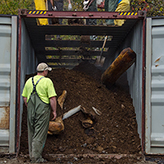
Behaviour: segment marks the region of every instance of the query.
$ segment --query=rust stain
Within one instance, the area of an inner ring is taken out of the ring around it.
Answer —
[[[160,65],[156,64],[155,67],[158,67]]]
[[[0,129],[9,129],[9,122],[10,114],[10,110],[9,106],[5,107],[1,107],[4,109],[3,114],[3,115],[0,119]]]
[[[156,59],[155,63],[159,61],[161,58],[160,56],[158,59]]]

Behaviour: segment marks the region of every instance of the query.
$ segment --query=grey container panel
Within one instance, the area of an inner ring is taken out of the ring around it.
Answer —
[[[160,18],[156,19],[157,18],[148,18],[147,21],[147,35],[146,42],[147,40],[146,51],[146,84],[146,120],[145,124],[146,132],[146,153],[149,154],[164,154],[164,118],[163,120],[164,112],[164,53],[163,55],[164,49],[164,45],[163,47],[164,39],[164,19]]]
[[[23,106],[23,99],[21,95],[22,93],[25,82],[25,79],[26,75],[31,74],[36,72],[36,67],[37,59],[35,57],[34,50],[29,37],[27,29],[23,20],[22,19],[21,26],[21,75],[20,82],[21,80],[20,87],[20,118],[20,132],[19,136],[21,136],[21,124],[22,120]]]
[[[126,74],[128,82],[130,95],[133,101],[133,105],[135,109],[136,116],[138,127],[138,132],[141,139],[142,127],[142,116],[141,118],[142,112],[142,55],[143,45],[142,41],[143,37],[142,28],[142,21],[138,21],[138,23],[131,29],[129,29],[129,32],[126,37],[125,40],[123,40],[117,48],[117,49],[113,54],[109,54],[109,57],[111,58],[107,58],[105,62],[105,66],[106,68],[110,66],[110,65],[114,60],[120,53],[123,49],[129,47],[137,54],[136,58],[136,62],[123,74]]]
[[[126,39],[131,41],[130,47],[136,54],[136,60],[134,64],[127,70],[127,76],[129,87],[130,94],[133,101],[133,105],[135,109],[136,116],[138,127],[138,132],[141,139],[142,129],[142,65],[143,47],[143,36],[142,21],[140,21],[134,28],[130,34]]]
[[[15,114],[16,106],[15,108],[16,94],[16,90],[15,92],[16,84],[16,64],[17,44],[16,46],[17,40],[17,18],[16,16],[10,17],[0,17],[0,50],[1,48],[0,56],[1,60],[0,61],[0,152],[7,153],[15,153]]]

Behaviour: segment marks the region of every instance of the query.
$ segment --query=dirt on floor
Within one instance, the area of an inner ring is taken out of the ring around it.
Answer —
[[[60,116],[71,109],[80,105],[85,108],[90,112],[93,112],[92,106],[99,110],[103,114],[99,115],[95,114],[94,123],[92,127],[88,128],[84,128],[82,125],[83,120],[87,119],[87,117],[84,113],[80,111],[72,116],[64,120],[64,124],[65,128],[64,131],[57,135],[48,135],[45,147],[44,146],[43,156],[51,162],[68,163],[107,163],[130,163],[128,164],[136,163],[143,160],[141,153],[141,143],[137,129],[136,114],[128,90],[126,78],[120,83],[116,83],[110,90],[101,84],[101,77],[102,71],[97,68],[92,64],[86,61],[76,66],[71,70],[63,68],[59,69],[55,69],[50,72],[48,76],[53,81],[58,97],[62,94],[63,90],[67,90],[67,96],[65,101],[63,111],[58,104],[57,107],[57,115]],[[22,125],[20,151],[19,157],[27,157],[28,161],[28,149],[27,126],[27,115],[26,108],[24,105],[22,120]],[[120,158],[108,156],[110,154],[123,154]],[[32,76],[34,75],[27,75],[27,79]],[[65,158],[57,156],[62,154]],[[88,156],[83,157],[88,153]]]

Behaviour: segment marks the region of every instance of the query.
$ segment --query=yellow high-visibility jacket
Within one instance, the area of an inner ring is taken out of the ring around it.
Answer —
[[[38,10],[46,10],[46,0],[34,0],[35,5],[35,9]],[[39,23],[37,24],[42,25],[48,25],[48,19],[46,18],[39,18],[38,21]]]
[[[130,9],[130,1],[128,0],[121,0],[120,4],[119,2],[118,5],[115,11],[116,12],[129,11]],[[114,24],[118,26],[122,26],[124,24],[125,20],[123,19],[115,19],[114,22]]]

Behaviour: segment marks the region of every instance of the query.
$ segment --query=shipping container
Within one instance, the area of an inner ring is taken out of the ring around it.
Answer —
[[[82,61],[78,56],[84,56],[94,61],[94,56],[100,56],[100,50],[95,50],[97,48],[101,48],[103,41],[91,40],[89,45],[85,43],[83,46],[88,47],[90,46],[95,49],[91,49],[85,53],[80,50],[75,50],[76,47],[80,47],[82,43],[80,40],[69,40],[49,39],[50,36],[59,35],[69,35],[81,37],[83,35],[110,36],[111,40],[107,42],[105,46],[107,50],[102,54],[105,59],[102,69],[106,70],[124,48],[130,47],[137,55],[135,63],[126,71],[130,94],[132,99],[135,110],[138,127],[138,132],[141,139],[142,151],[146,154],[164,154],[164,122],[162,118],[164,102],[164,83],[163,64],[164,62],[162,53],[164,48],[162,44],[164,40],[164,17],[146,18],[146,13],[142,11],[138,12],[122,12],[118,13],[112,12],[75,12],[39,11],[19,10],[19,16],[14,16],[0,15],[0,43],[1,41],[0,83],[0,152],[14,154],[19,153],[21,130],[21,125],[23,109],[23,100],[21,96],[22,91],[25,81],[25,76],[36,72],[36,67],[39,62],[47,62],[51,67],[56,68],[62,67],[70,69]],[[38,26],[37,21],[38,18],[47,18],[76,19],[95,19],[99,20],[110,19],[124,19],[126,20],[123,26],[103,26],[101,20],[99,25],[82,25],[70,24]],[[54,54],[61,57],[55,59]],[[61,51],[58,47],[66,48]]]

